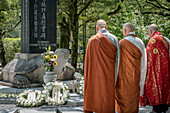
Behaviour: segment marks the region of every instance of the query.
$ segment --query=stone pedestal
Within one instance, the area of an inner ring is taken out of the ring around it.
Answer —
[[[20,59],[27,60],[34,57],[42,55],[39,53],[35,54],[27,53],[16,53],[15,55],[15,59]]]

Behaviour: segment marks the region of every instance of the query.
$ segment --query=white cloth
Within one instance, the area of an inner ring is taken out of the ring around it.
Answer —
[[[100,29],[102,30],[99,30],[99,32],[106,36],[107,39],[115,46],[117,50],[116,51],[115,67],[115,85],[116,85],[119,68],[120,56],[120,51],[119,42],[117,38],[117,37],[110,33],[108,33],[110,32],[104,29]]]
[[[140,96],[144,95],[143,94],[143,92],[145,81],[146,76],[147,62],[147,56],[145,46],[142,40],[137,37],[128,36],[124,38],[126,39],[132,43],[138,48],[140,49],[138,50],[140,50],[142,54],[140,66],[141,66],[140,76],[140,80],[139,84],[140,88]],[[135,35],[135,33],[133,32],[128,33],[131,34]]]

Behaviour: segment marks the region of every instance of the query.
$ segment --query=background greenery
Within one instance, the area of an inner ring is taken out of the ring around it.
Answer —
[[[71,59],[71,64],[76,68],[78,63],[84,63],[84,58],[85,54],[86,46],[90,37],[96,34],[95,24],[98,19],[103,19],[107,22],[108,30],[113,34],[118,37],[119,40],[123,38],[122,29],[123,24],[130,22],[134,24],[134,30],[138,37],[142,39],[146,46],[150,37],[147,34],[149,24],[157,24],[159,27],[159,31],[165,36],[170,39],[170,4],[169,0],[57,0],[57,42],[59,48],[66,48],[72,50]],[[20,23],[21,17],[20,19],[21,13],[21,5],[20,7],[21,0],[0,0],[0,47],[1,47],[0,52],[0,56],[1,62],[5,62],[2,64],[5,64],[10,61],[13,57],[15,52],[20,52],[20,47],[19,39],[13,40],[15,38],[21,38],[21,27]],[[12,44],[8,44],[9,38],[11,38],[10,42]],[[6,38],[4,37],[8,38],[2,41],[1,39]],[[83,47],[82,51],[79,47]],[[15,51],[10,52],[11,50]],[[16,44],[12,45],[14,43]]]
[[[6,52],[5,53],[5,58],[7,63],[14,59],[15,55],[15,53],[20,53],[21,51],[21,38],[4,38],[3,40],[3,44]]]

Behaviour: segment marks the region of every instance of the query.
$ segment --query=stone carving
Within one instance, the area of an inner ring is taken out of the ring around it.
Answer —
[[[21,86],[21,85],[28,86],[28,88],[31,83],[43,83],[43,77],[45,74],[45,70],[43,66],[43,61],[41,56],[33,54],[31,58],[30,54],[29,53],[29,57],[22,54],[16,54],[16,57],[3,68],[2,73],[1,75],[0,73],[0,80],[12,83]],[[69,51],[66,49],[57,49],[54,54],[58,55],[57,64],[59,64],[55,67],[55,71],[57,75],[57,79],[60,80],[71,80],[76,79],[81,77],[78,77],[83,75],[75,73],[75,69],[74,68],[71,64],[67,63],[68,60],[70,55]],[[63,68],[66,64],[66,73],[63,74],[62,72]],[[80,76],[77,76],[78,75]]]

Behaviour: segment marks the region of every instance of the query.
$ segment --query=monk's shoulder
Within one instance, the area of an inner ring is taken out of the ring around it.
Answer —
[[[96,35],[92,36],[89,40],[89,43],[92,43],[98,41],[97,36]]]
[[[119,44],[122,44],[126,42],[128,40],[124,39],[121,39],[119,42]]]

